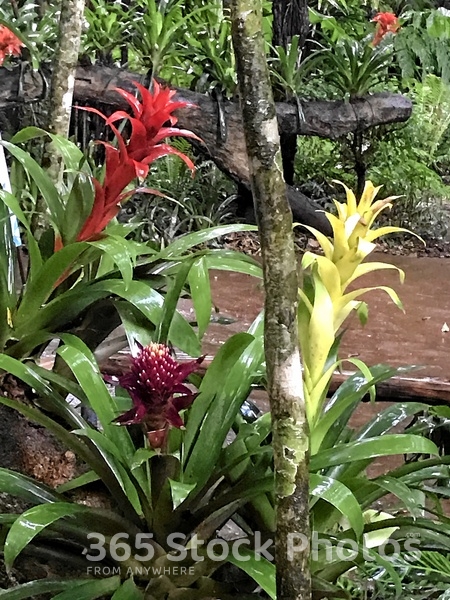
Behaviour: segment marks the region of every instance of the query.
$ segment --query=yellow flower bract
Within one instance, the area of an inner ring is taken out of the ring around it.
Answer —
[[[384,291],[399,308],[404,309],[396,292],[388,286],[364,287],[349,291],[348,287],[360,277],[370,272],[387,269],[396,270],[399,274],[401,283],[405,277],[403,271],[394,265],[382,262],[364,262],[376,247],[375,240],[387,234],[410,231],[399,227],[387,226],[374,228],[377,218],[383,210],[391,207],[393,201],[400,196],[393,196],[380,200],[375,199],[382,186],[375,187],[371,181],[367,181],[359,202],[351,189],[339,182],[346,189],[346,203],[334,201],[338,214],[325,213],[332,227],[333,235],[330,239],[312,227],[305,226],[316,238],[323,252],[323,256],[309,252],[305,253],[302,262],[302,267],[309,277],[309,292],[305,287],[300,290],[299,332],[304,364],[304,383],[308,414],[311,431],[320,414],[320,410],[325,398],[331,376],[338,363],[329,364],[330,354],[336,339],[337,333],[351,312],[360,308],[362,304],[361,296],[370,291],[377,289]]]

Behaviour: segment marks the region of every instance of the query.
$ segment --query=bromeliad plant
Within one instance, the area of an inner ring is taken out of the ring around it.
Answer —
[[[203,357],[183,364],[177,363],[172,356],[169,348],[163,344],[151,343],[145,347],[137,342],[138,349],[137,354],[132,360],[131,370],[117,380],[120,387],[128,391],[133,403],[133,407],[122,415],[116,418],[116,422],[124,425],[141,424],[152,448],[166,448],[168,434],[170,425],[180,428],[184,425],[179,413],[190,406],[196,395],[183,383],[188,375],[196,370]]]
[[[178,108],[193,106],[188,102],[171,100],[176,92],[167,88],[163,88],[153,80],[153,93],[138,83],[134,82],[142,97],[142,102],[126,90],[117,89],[118,93],[127,101],[134,112],[132,118],[125,111],[116,111],[108,118],[95,108],[83,108],[100,116],[113,131],[117,140],[118,148],[104,142],[106,156],[105,173],[103,184],[93,179],[95,194],[90,214],[82,224],[76,236],[77,241],[89,240],[98,236],[113,218],[118,214],[122,202],[136,190],[125,190],[134,179],[144,180],[148,174],[149,166],[157,159],[170,154],[178,155],[193,172],[194,166],[190,158],[162,140],[172,136],[192,138],[201,141],[193,132],[172,127],[178,122],[173,113]],[[131,122],[132,131],[127,144],[113,123],[122,119],[127,119]],[[158,194],[154,189],[149,191]],[[164,125],[170,122],[170,127]],[[63,244],[67,240],[61,239]]]
[[[365,40],[360,41],[351,39],[344,39],[339,41],[330,49],[326,49],[321,53],[325,80],[338,90],[341,95],[350,99],[364,96],[375,86],[380,83],[387,74],[387,70],[393,59],[393,49],[392,44],[382,44],[374,46]]]
[[[20,56],[22,49],[24,45],[19,38],[4,25],[0,25],[0,66],[2,66],[6,58],[10,56]]]
[[[21,132],[11,143],[3,143],[15,158],[15,190],[34,189],[47,201],[49,225],[38,241],[16,195],[2,192],[2,244],[8,261],[2,265],[0,372],[12,374],[30,388],[32,404],[22,404],[3,397],[4,403],[47,429],[76,454],[88,470],[66,486],[55,491],[8,469],[0,469],[0,490],[19,495],[37,505],[23,515],[3,515],[0,519],[11,532],[4,547],[8,569],[24,547],[48,559],[48,539],[60,549],[62,560],[79,564],[84,547],[90,547],[88,533],[97,532],[105,542],[104,567],[114,563],[121,575],[101,580],[42,581],[2,592],[3,597],[22,597],[41,592],[60,592],[88,598],[115,594],[113,598],[145,598],[200,598],[214,594],[218,585],[207,576],[225,561],[204,554],[205,560],[194,564],[191,555],[195,550],[197,537],[206,541],[250,498],[270,489],[273,477],[262,467],[244,478],[227,476],[242,460],[221,459],[225,439],[255,377],[255,370],[262,360],[262,345],[252,336],[262,328],[259,320],[249,334],[238,335],[222,348],[199,387],[199,394],[187,417],[179,414],[193,402],[196,393],[183,383],[193,365],[178,365],[165,345],[169,342],[192,356],[200,356],[200,341],[210,321],[212,302],[209,284],[209,268],[231,269],[259,276],[260,265],[231,251],[194,250],[215,237],[247,226],[218,227],[182,236],[159,251],[126,239],[129,228],[111,222],[129,193],[128,186],[137,177],[145,175],[152,161],[167,154],[179,155],[191,169],[192,161],[162,140],[173,135],[192,137],[192,133],[175,130],[173,110],[182,105],[171,100],[173,93],[155,84],[153,93],[141,88],[142,103],[126,91],[119,92],[132,104],[133,117],[120,110],[104,121],[116,132],[117,147],[104,142],[106,158],[104,179],[95,179],[78,147],[57,136],[50,136],[66,163],[62,180],[55,185],[40,166],[18,144],[46,133],[33,128]],[[131,395],[110,396],[91,350],[122,320],[131,348],[142,342],[129,374],[121,376],[120,383]],[[15,213],[25,229],[29,253],[29,271],[20,289],[14,282],[14,261],[8,208]],[[112,511],[97,510],[72,501],[71,491],[93,482],[109,494]],[[21,362],[25,356],[37,357],[49,340],[60,339],[56,363],[59,369],[49,372],[30,362]],[[184,535],[188,570],[174,570],[167,541],[172,532]],[[195,330],[175,308],[184,289],[190,291],[197,321]],[[257,574],[252,554],[242,569],[255,572],[255,579],[270,590],[274,567],[264,564]],[[87,421],[66,402],[69,392],[97,415],[98,427]],[[131,120],[131,136],[124,140],[114,123],[123,117]],[[129,428],[143,422],[146,435],[132,437]],[[26,535],[28,519],[34,520],[36,537]],[[130,555],[120,553],[122,540],[130,539]],[[150,550],[141,558],[142,541]],[[85,561],[84,572],[93,563]]]
[[[18,358],[40,353],[54,332],[76,330],[92,350],[121,322],[117,310],[128,305],[130,309],[141,314],[150,329],[154,329],[162,314],[164,341],[168,339],[192,355],[200,354],[199,338],[183,317],[176,312],[176,301],[183,290],[189,274],[205,264],[199,256],[185,254],[193,246],[213,238],[229,228],[208,231],[180,241],[160,252],[145,245],[127,239],[129,227],[112,223],[123,201],[135,191],[129,187],[134,180],[145,177],[152,162],[168,154],[179,156],[191,170],[193,161],[163,140],[171,136],[196,137],[190,132],[174,128],[176,121],[173,111],[187,104],[172,100],[174,92],[160,87],[155,81],[153,93],[136,84],[141,93],[142,102],[125,90],[118,90],[133,108],[133,117],[119,110],[107,118],[97,111],[116,134],[117,147],[104,141],[106,159],[105,172],[101,181],[94,177],[84,156],[75,144],[56,135],[49,136],[66,163],[62,180],[55,184],[40,165],[20,147],[22,143],[48,134],[36,128],[28,128],[17,134],[12,141],[2,143],[15,159],[12,175],[14,194],[2,191],[1,215],[3,225],[1,246],[7,258],[1,266],[0,315],[0,350]],[[12,245],[8,209],[16,215],[24,229],[29,256],[27,269],[23,269],[22,280],[17,280],[15,253]],[[38,240],[33,229],[33,221],[22,208],[23,200],[36,199],[40,196],[44,199],[48,209],[46,228]],[[131,121],[131,135],[126,141],[114,124],[123,117]],[[170,307],[166,310],[161,292],[170,281],[176,281],[170,300]],[[102,323],[93,325],[87,312],[103,314]],[[170,326],[174,317],[185,333],[180,338]],[[134,275],[139,264],[139,276]]]
[[[312,433],[319,422],[332,373],[339,364],[336,357],[339,330],[352,311],[358,311],[362,320],[366,318],[367,306],[359,298],[373,289],[379,289],[387,293],[394,303],[402,309],[401,301],[393,289],[385,286],[367,287],[356,289],[348,287],[365,274],[382,269],[393,269],[399,272],[401,282],[404,277],[403,271],[392,264],[376,262],[364,262],[376,247],[375,240],[387,234],[408,231],[398,227],[389,226],[374,228],[376,220],[382,211],[391,207],[395,196],[380,200],[375,200],[380,188],[367,181],[361,198],[358,203],[353,192],[345,186],[347,199],[346,203],[335,202],[338,214],[325,213],[333,229],[333,240],[329,239],[314,228],[306,227],[316,238],[323,252],[323,256],[305,252],[301,265],[306,272],[303,288],[300,292],[299,325],[299,334],[304,366],[304,385],[309,423]],[[322,440],[317,440],[318,446]]]
[[[359,203],[350,189],[346,188],[347,203],[336,203],[337,215],[327,214],[334,234],[331,240],[311,228],[325,255],[305,253],[302,266],[306,271],[300,295],[299,318],[299,334],[303,360],[305,399],[310,428],[310,499],[313,540],[320,542],[313,552],[312,569],[314,587],[320,595],[333,597],[336,592],[334,586],[340,576],[357,566],[364,570],[366,561],[373,561],[388,572],[398,593],[401,589],[401,578],[383,554],[383,543],[390,537],[394,538],[401,549],[407,550],[411,533],[421,536],[421,543],[430,545],[435,538],[448,549],[448,527],[445,521],[422,518],[426,498],[436,502],[447,493],[431,486],[428,479],[434,471],[436,478],[448,472],[449,456],[442,461],[434,444],[414,430],[403,433],[393,432],[394,427],[406,426],[411,418],[425,410],[427,405],[420,403],[399,403],[385,409],[361,427],[353,428],[350,419],[365,395],[373,393],[375,385],[393,376],[404,374],[408,369],[394,369],[381,365],[369,368],[358,360],[351,360],[359,370],[352,376],[328,399],[327,394],[332,374],[341,362],[337,357],[340,329],[351,312],[358,309],[365,318],[367,311],[359,296],[373,289],[382,289],[401,308],[401,303],[395,291],[385,286],[355,289],[353,285],[361,275],[381,269],[396,269],[403,279],[404,273],[391,264],[364,261],[375,248],[374,241],[383,235],[404,230],[392,227],[373,228],[377,216],[393,202],[394,197],[376,201],[378,190],[368,181]],[[241,515],[247,527],[273,533],[274,521],[273,494],[267,493],[252,499]],[[392,469],[387,466],[383,475],[371,476],[367,471],[377,457],[403,454],[411,447],[427,447],[432,458]],[[256,441],[249,424],[243,424],[235,439],[227,451],[236,454],[247,451]],[[389,515],[377,515],[378,503],[389,494],[396,496],[398,503]],[[256,462],[256,458],[249,458],[244,465],[250,471]],[[342,549],[349,543],[353,544],[346,558]]]
[[[270,434],[270,418],[264,416],[253,429],[253,440],[246,452],[230,452],[225,440],[248,393],[263,359],[262,321],[259,317],[247,333],[238,334],[229,339],[218,353],[195,390],[183,383],[185,376],[195,370],[201,360],[180,364],[172,357],[167,346],[154,343],[138,349],[128,371],[118,380],[131,394],[110,395],[91,352],[78,338],[62,334],[63,345],[57,350],[75,378],[66,379],[28,362],[23,363],[5,355],[0,356],[0,368],[8,371],[35,389],[35,401],[27,404],[1,397],[0,401],[52,432],[86,464],[88,470],[75,479],[54,490],[7,469],[0,469],[0,489],[26,499],[35,505],[21,515],[1,515],[0,520],[8,533],[3,541],[6,566],[10,570],[19,553],[29,551],[45,559],[59,549],[65,565],[83,562],[82,573],[88,567],[115,568],[115,576],[102,579],[68,579],[36,581],[2,592],[4,599],[50,591],[61,592],[71,586],[73,597],[105,597],[161,600],[181,598],[232,597],[233,587],[210,576],[225,562],[237,564],[274,598],[274,566],[252,552],[252,539],[240,550],[241,560],[230,552],[231,542],[223,540],[214,549],[207,543],[218,536],[217,531],[251,499],[272,490],[273,474],[269,468],[270,447],[259,444]],[[111,498],[111,510],[93,508],[73,501],[71,493],[93,483]],[[98,428],[84,420],[64,398],[69,392],[94,411],[99,419]],[[128,423],[142,423],[144,436],[132,435]],[[256,460],[251,469],[241,467],[254,455]]]

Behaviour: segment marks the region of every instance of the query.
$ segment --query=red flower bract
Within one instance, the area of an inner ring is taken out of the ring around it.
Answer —
[[[0,24],[0,66],[2,65],[6,57],[11,55],[18,56],[21,54],[21,49],[24,45],[15,34],[10,31],[6,26]]]
[[[152,343],[144,347],[138,343],[139,350],[137,355],[131,359],[131,367],[130,371],[118,379],[119,385],[128,391],[133,402],[133,407],[114,421],[122,425],[135,424],[142,424],[152,447],[159,448],[164,444],[170,426],[181,428],[184,424],[179,412],[190,406],[194,400],[197,394],[193,392],[183,383],[189,374],[194,372],[204,357],[180,364],[173,358],[168,347],[164,344]]]
[[[400,27],[399,21],[397,17],[394,13],[388,12],[384,12],[382,13],[378,13],[372,20],[372,22],[376,22],[377,24],[374,37],[372,41],[372,45],[375,46],[379,44],[380,42],[388,32],[396,33]]]
[[[116,137],[118,148],[108,143],[103,143],[106,149],[106,167],[103,185],[94,179],[95,197],[91,213],[82,227],[77,237],[78,242],[97,238],[104,228],[119,212],[121,202],[134,192],[123,192],[135,178],[144,179],[147,175],[150,164],[157,159],[170,154],[178,155],[193,172],[195,167],[188,157],[168,144],[162,142],[165,138],[177,136],[192,138],[201,141],[193,132],[173,127],[177,122],[177,118],[172,114],[176,109],[195,106],[188,102],[171,100],[176,92],[168,88],[163,88],[154,80],[152,92],[138,83],[133,82],[140,92],[142,101],[123,89],[115,89],[131,106],[134,117],[123,111],[116,111],[109,118],[95,108],[79,107],[84,110],[98,114],[112,129]],[[122,119],[128,119],[131,123],[131,134],[127,143],[113,123]],[[168,123],[170,127],[164,125]]]

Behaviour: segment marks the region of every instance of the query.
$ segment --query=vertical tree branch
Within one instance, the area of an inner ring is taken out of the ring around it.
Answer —
[[[265,290],[265,349],[268,385],[273,425],[273,443],[276,478],[277,518],[276,551],[277,581],[277,600],[310,600],[309,554],[308,457],[308,434],[303,392],[297,325],[298,278],[292,226],[292,217],[286,195],[286,188],[283,178],[278,129],[262,34],[262,12],[260,0],[230,0],[233,26],[233,41],[236,57],[245,135],[251,175],[252,188],[261,244]]]
[[[53,133],[68,136],[71,112],[76,69],[79,51],[85,0],[62,0],[59,27],[58,45],[53,65],[52,77],[50,90],[49,114],[47,127]]]
[[[49,92],[48,109],[48,116],[45,123],[45,128],[52,133],[68,137],[72,107],[73,95],[84,11],[85,0],[61,0],[61,10],[59,22],[59,28],[58,43],[53,63],[51,84]],[[56,183],[62,174],[62,159],[51,142],[46,144],[44,160],[48,167],[48,173]],[[35,211],[31,224],[32,231],[39,237],[42,226],[41,219],[46,209],[44,199],[40,196],[36,202]]]

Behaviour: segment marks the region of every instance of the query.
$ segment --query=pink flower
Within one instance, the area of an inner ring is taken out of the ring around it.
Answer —
[[[4,61],[7,56],[20,56],[21,52],[21,49],[24,45],[15,34],[10,31],[6,26],[0,24],[0,67]]]
[[[154,448],[161,448],[165,444],[169,427],[183,428],[184,424],[179,412],[190,406],[197,395],[183,383],[190,373],[194,372],[204,357],[184,363],[178,363],[172,356],[168,347],[164,344],[152,343],[145,347],[138,343],[139,350],[137,355],[131,359],[131,368],[129,372],[118,378],[118,384],[129,393],[134,407],[114,420],[121,425],[141,424],[147,434],[150,444]]]

